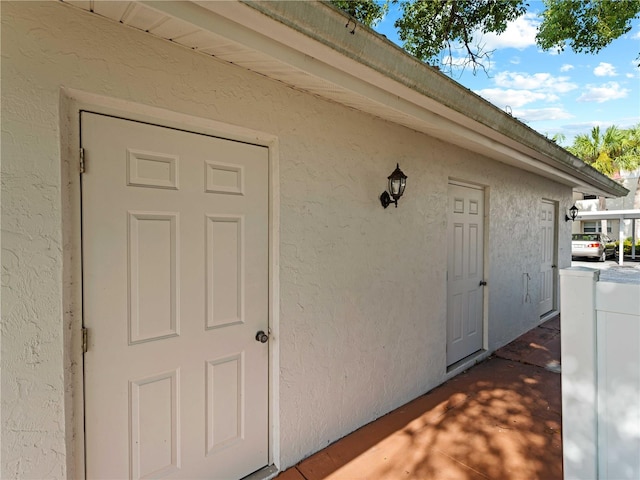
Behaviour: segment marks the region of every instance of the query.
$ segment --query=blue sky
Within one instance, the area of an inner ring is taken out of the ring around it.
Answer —
[[[488,74],[480,69],[474,76],[471,68],[451,72],[451,77],[544,135],[564,134],[566,138],[561,144],[570,146],[576,134],[589,133],[597,124],[603,129],[611,125],[627,128],[640,123],[640,71],[637,58],[640,51],[640,20],[634,21],[632,30],[595,55],[574,53],[568,47],[562,52],[544,52],[535,45],[536,26],[540,21],[537,13],[543,9],[542,3],[533,1],[527,14],[513,22],[501,36],[487,34],[481,40],[487,50],[494,50],[490,62],[486,62]],[[393,24],[399,13],[399,5],[391,5],[389,14],[374,29],[401,46]]]

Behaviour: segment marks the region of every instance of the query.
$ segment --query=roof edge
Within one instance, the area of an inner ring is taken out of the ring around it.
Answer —
[[[460,122],[459,116],[465,117],[533,151],[525,153],[544,163],[574,175],[603,193],[616,197],[626,195],[629,191],[618,183],[594,169],[551,140],[434,68],[412,56],[383,36],[358,22],[353,35],[353,19],[350,26],[344,26],[351,17],[325,0],[310,2],[288,2],[268,0],[238,0],[243,4],[330,48],[338,53],[379,73],[439,104],[450,110],[451,119]]]

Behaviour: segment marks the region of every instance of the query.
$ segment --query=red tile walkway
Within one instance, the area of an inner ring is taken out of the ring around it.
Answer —
[[[556,317],[527,333],[496,352],[493,356],[426,394],[354,432],[279,475],[278,480],[347,480],[368,479],[473,480],[477,479],[544,480],[562,479],[561,398],[559,367],[560,355],[560,319]]]

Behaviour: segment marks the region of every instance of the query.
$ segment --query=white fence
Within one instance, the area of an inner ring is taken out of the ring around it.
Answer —
[[[640,285],[605,282],[599,281],[599,271],[582,267],[573,267],[560,271],[561,310],[562,386],[564,479],[640,479]]]

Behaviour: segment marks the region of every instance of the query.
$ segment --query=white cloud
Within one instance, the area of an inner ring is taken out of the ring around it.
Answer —
[[[469,58],[465,56],[455,55],[456,56],[447,55],[441,58],[441,63],[444,65],[450,65],[455,68],[460,68],[471,67]]]
[[[551,56],[556,56],[561,54],[564,52],[564,48],[560,46],[556,46],[548,49],[549,50],[545,50],[539,49],[538,52],[540,54],[547,54]]]
[[[603,76],[617,76],[615,68],[611,63],[601,62],[593,71],[594,75],[602,77]]]
[[[624,98],[628,95],[629,90],[621,87],[617,82],[609,82],[598,86],[596,85],[586,85],[586,91],[575,100],[579,102],[593,102],[602,103],[608,101]]]
[[[611,124],[605,122],[599,121],[588,121],[590,122],[585,122],[570,124],[563,125],[564,130],[568,130],[575,131],[579,133],[583,132],[584,133],[591,130],[592,128],[597,126],[600,127],[606,127]]]
[[[566,72],[571,70],[574,69],[574,66],[570,64],[563,64],[561,68],[560,69],[561,72]]]
[[[474,91],[479,95],[486,99],[500,108],[511,107],[520,107],[536,101],[557,101],[558,97],[553,94],[549,94],[542,92],[538,92],[527,90],[493,88]]]
[[[526,122],[546,121],[559,120],[573,118],[573,115],[562,108],[556,107],[549,107],[551,108],[532,109],[514,110],[513,115],[518,118]]]
[[[577,84],[570,82],[567,76],[555,76],[549,73],[543,72],[533,74],[505,71],[497,73],[493,80],[496,87],[482,89],[474,92],[503,109],[509,107],[514,109],[514,116],[529,121],[536,121],[540,119],[561,119],[570,118],[569,114],[557,105],[561,95],[579,88]],[[537,102],[542,102],[542,108],[516,111],[516,109]]]
[[[485,52],[501,48],[515,48],[521,50],[535,45],[535,38],[540,21],[536,13],[528,13],[509,23],[504,33],[498,35],[491,33],[487,33],[483,35],[480,33],[475,33],[474,38],[479,38]]]
[[[577,134],[590,132],[593,127],[597,126],[603,129],[605,129],[612,125],[616,125],[618,128],[625,129],[630,128],[640,122],[640,116],[635,117],[618,118],[616,121],[601,121],[597,120],[570,124],[566,124],[561,127],[564,131],[571,132],[571,134]]]
[[[555,77],[549,73],[543,73],[529,74],[525,73],[504,71],[497,74],[494,79],[497,86],[507,88],[511,88],[533,90],[550,90],[556,93],[566,93],[577,88],[578,85],[569,81],[569,77],[563,76]]]

